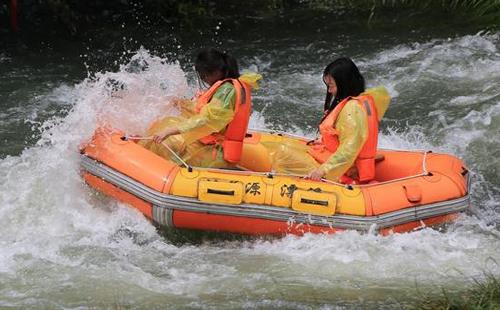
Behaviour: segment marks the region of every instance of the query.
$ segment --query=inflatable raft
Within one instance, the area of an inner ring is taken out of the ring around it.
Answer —
[[[469,207],[469,173],[462,161],[450,155],[421,151],[380,150],[376,167],[376,181],[366,185],[345,185],[340,183],[311,181],[296,176],[284,175],[263,171],[262,166],[268,165],[259,147],[259,141],[283,141],[287,139],[306,139],[295,136],[279,133],[254,131],[245,142],[243,161],[247,167],[257,167],[261,172],[190,167],[182,167],[153,153],[134,142],[125,138],[122,133],[110,130],[101,129],[96,132],[91,141],[82,148],[81,165],[84,179],[90,186],[135,208],[158,225],[178,228],[248,234],[277,234],[332,233],[344,230],[374,231],[384,234],[392,232],[405,232],[427,226],[443,224],[452,220]]]

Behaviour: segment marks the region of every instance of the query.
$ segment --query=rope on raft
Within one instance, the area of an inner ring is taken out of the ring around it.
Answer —
[[[174,150],[169,147],[167,143],[163,142],[161,142],[161,145],[165,147],[178,161],[182,163],[183,166],[187,168],[189,172],[192,172],[193,168],[193,167],[186,163]],[[146,137],[128,136],[124,136],[123,135],[122,140],[153,140],[153,138],[151,137]]]
[[[193,167],[185,162],[179,155],[164,142],[160,143],[169,151],[180,162],[181,162],[184,167],[188,169],[189,172],[192,172],[194,168],[197,170],[226,173],[231,172],[231,174],[234,174],[249,175],[247,174],[264,176],[271,178],[275,176],[296,177],[303,178],[307,177],[305,175],[281,173],[273,172],[258,172],[246,170],[229,170],[225,169],[213,168],[199,167]],[[426,164],[427,156],[432,151],[423,151],[422,173],[406,177],[378,183],[374,184],[358,184],[354,185],[341,183],[332,181],[324,178],[321,179],[321,182],[327,183],[347,188],[347,189],[351,190],[355,187],[369,187],[377,185],[386,184],[397,182],[402,180],[411,179],[424,176],[429,176],[433,174],[429,172],[428,173]],[[123,136],[121,140],[152,140],[152,137],[128,136]]]

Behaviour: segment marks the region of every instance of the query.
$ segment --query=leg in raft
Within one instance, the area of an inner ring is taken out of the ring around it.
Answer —
[[[205,145],[197,141],[195,141],[187,145],[182,134],[171,136],[164,140],[167,145],[188,164],[197,167],[224,168],[232,168],[235,166],[223,160],[222,153],[217,146],[211,145]],[[184,118],[178,117],[167,117],[155,123],[150,127],[145,135],[148,136],[152,136],[161,131],[167,128],[176,126],[182,122]],[[150,140],[143,140],[138,143],[145,148],[166,159],[176,162],[175,156],[164,146],[161,144],[157,144]]]
[[[268,151],[271,158],[273,171],[286,174],[306,175],[313,170],[319,167],[319,163],[310,156],[307,151],[309,147],[298,141],[292,140],[276,142],[262,142]]]
[[[197,141],[191,143],[187,145],[186,144],[182,134],[168,137],[165,141],[173,151],[189,164],[196,167],[227,168],[238,168],[251,171],[266,172],[272,171],[287,174],[306,175],[320,165],[307,153],[308,147],[300,142],[293,140],[276,142],[266,141],[258,143],[249,143],[244,145],[242,157],[241,161],[237,165],[225,162],[221,151],[217,146],[209,145],[205,145]],[[167,117],[151,125],[146,134],[150,136],[166,128],[175,126],[185,120],[181,117]],[[150,140],[142,140],[139,144],[160,156],[169,160],[176,161],[174,157],[167,148]]]

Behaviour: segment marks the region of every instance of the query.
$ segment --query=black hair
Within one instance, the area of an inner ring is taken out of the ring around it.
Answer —
[[[206,76],[214,72],[218,71],[222,72],[224,78],[239,78],[240,75],[237,62],[235,58],[228,54],[214,48],[207,48],[202,50],[197,54],[195,62],[195,69],[200,79],[202,79]]]
[[[328,87],[324,104],[324,111],[326,115],[331,111],[344,99],[351,96],[357,96],[365,91],[365,81],[358,68],[350,58],[345,57],[341,57],[329,64],[324,70],[323,75],[323,79],[328,75],[334,79],[337,87],[337,93],[334,99],[333,94],[329,93]]]

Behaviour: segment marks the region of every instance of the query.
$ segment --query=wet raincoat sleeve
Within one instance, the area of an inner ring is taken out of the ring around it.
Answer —
[[[195,110],[195,106],[196,102],[192,100],[188,99],[177,99],[177,103],[178,105],[182,116],[188,118],[196,114]]]
[[[232,83],[228,82],[221,85],[215,93],[209,103],[202,108],[200,113],[193,115],[177,127],[182,135],[186,143],[188,144],[206,136],[210,134],[223,131],[227,125],[231,122],[234,117],[234,109],[236,96],[236,92]],[[254,89],[258,89],[258,85],[257,83],[262,77],[261,75],[254,73],[245,73],[240,76],[240,80],[250,85]],[[194,106],[194,102],[192,105],[185,105],[187,106]]]
[[[234,87],[231,83],[224,83],[215,93],[210,102],[201,109],[200,113],[192,116],[179,125],[178,128],[187,143],[195,141],[212,133],[222,131],[234,117],[234,107],[236,94]]]
[[[335,153],[332,154],[328,160],[319,167],[321,169],[325,172],[328,179],[335,180],[344,174],[354,163],[357,157],[368,137],[368,124],[365,113],[361,107],[353,100],[350,100],[340,113],[335,126],[336,129],[339,133],[339,145]]]

